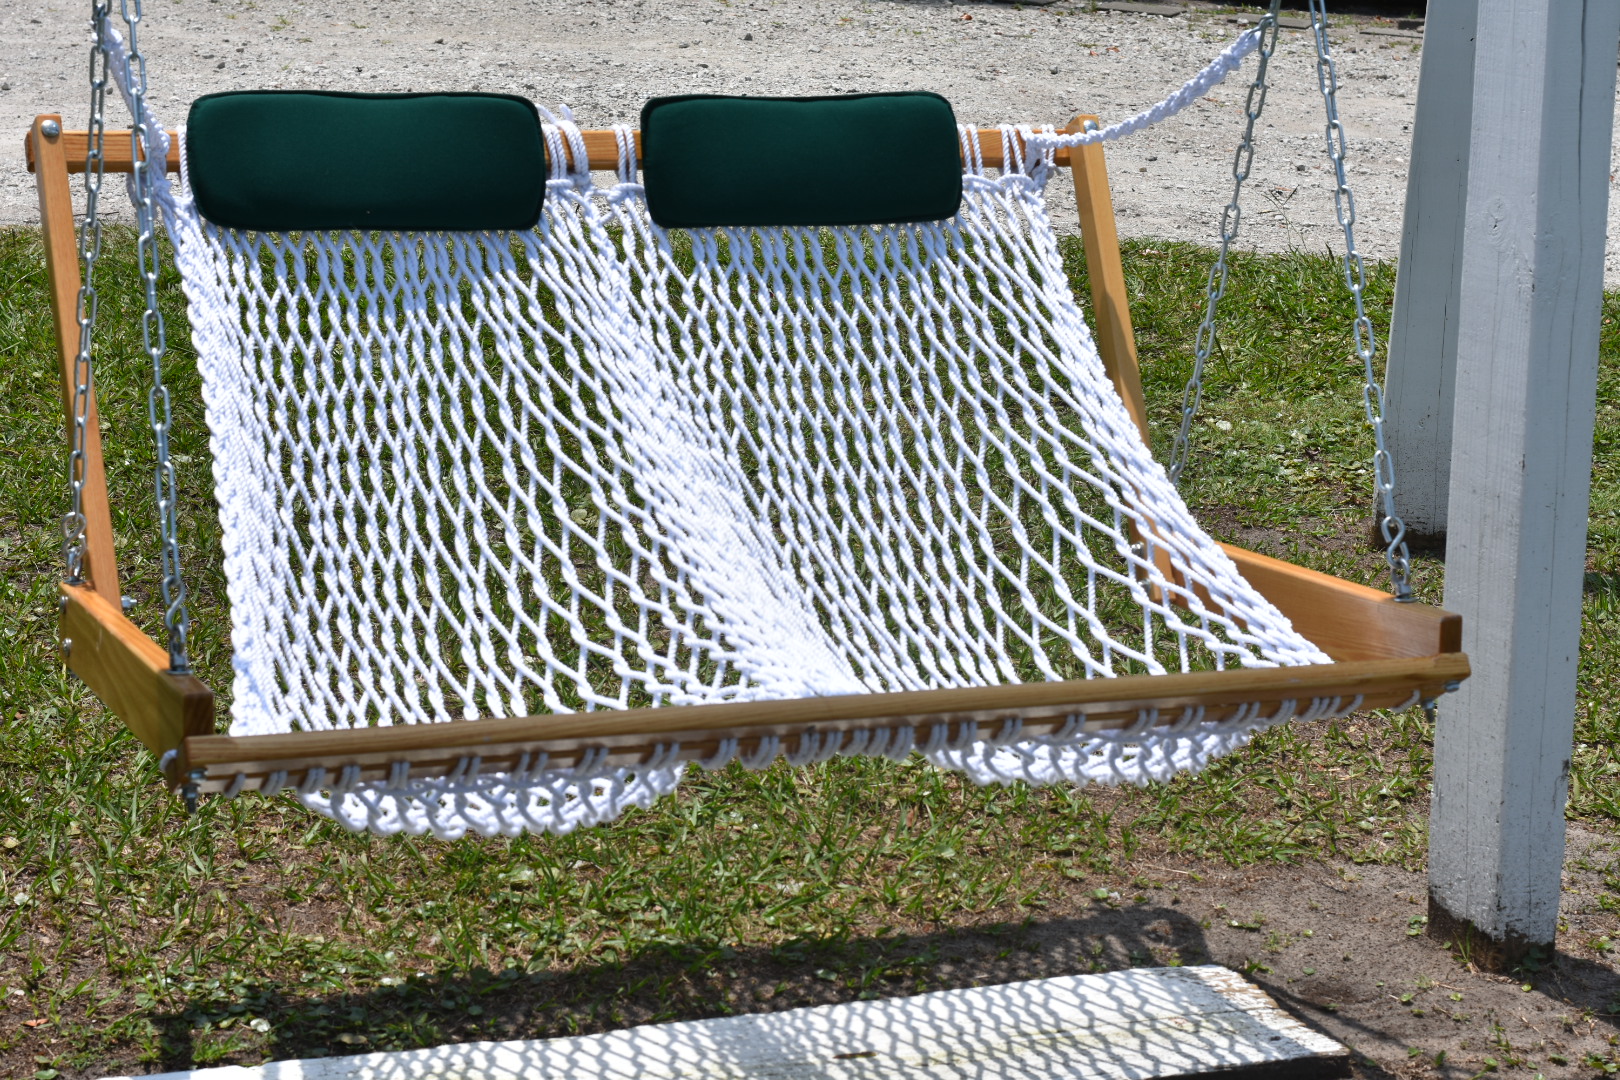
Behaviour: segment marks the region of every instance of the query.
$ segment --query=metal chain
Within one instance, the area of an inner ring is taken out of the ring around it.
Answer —
[[[1386,443],[1383,413],[1385,396],[1375,370],[1376,339],[1364,306],[1365,269],[1353,235],[1356,215],[1345,167],[1346,146],[1344,130],[1337,111],[1337,74],[1330,48],[1325,0],[1308,0],[1317,57],[1318,84],[1325,103],[1327,148],[1335,170],[1335,208],[1345,239],[1344,278],[1355,302],[1354,341],[1364,372],[1363,402],[1367,421],[1374,431],[1375,447],[1373,472],[1380,516],[1379,527],[1386,546],[1385,557],[1391,573],[1394,598],[1401,602],[1415,599],[1409,582],[1410,558],[1405,540],[1406,526],[1395,510],[1395,470]]]
[[[1217,310],[1227,285],[1229,249],[1238,234],[1241,218],[1240,195],[1252,165],[1255,126],[1262,113],[1267,93],[1266,73],[1277,42],[1281,0],[1272,0],[1271,11],[1261,19],[1257,70],[1247,96],[1245,129],[1232,164],[1233,192],[1222,216],[1221,245],[1207,282],[1205,311],[1197,333],[1193,371],[1184,390],[1180,426],[1173,443],[1169,473],[1172,484],[1178,485],[1189,459],[1191,428],[1202,401],[1204,368],[1215,345]]]
[[[166,168],[165,155],[146,108],[146,64],[138,43],[138,29],[143,16],[141,0],[121,0],[121,12],[126,25],[130,105],[133,115],[132,149],[135,153],[131,187],[137,215],[139,268],[143,280],[146,304],[142,322],[143,344],[152,366],[152,384],[148,399],[149,420],[156,444],[155,494],[159,517],[162,569],[161,590],[171,672],[190,672],[188,652],[189,614],[181,570],[177,518],[177,487],[169,443],[172,420],[171,399],[163,380],[163,359],[166,349],[165,326],[158,302],[159,255],[156,232],[157,220],[152,169],[157,168],[159,178]]]
[[[89,68],[91,97],[88,128],[89,142],[85,171],[86,213],[78,237],[78,253],[83,273],[76,304],[76,315],[79,337],[73,364],[69,469],[70,511],[62,517],[63,554],[67,584],[83,584],[86,521],[83,510],[83,491],[93,373],[91,352],[97,313],[97,295],[94,278],[102,237],[99,210],[99,198],[104,172],[105,93],[110,69],[103,35],[112,0],[92,0],[91,25],[93,37]]]

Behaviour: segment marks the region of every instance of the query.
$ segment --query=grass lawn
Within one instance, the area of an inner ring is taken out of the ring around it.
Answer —
[[[960,985],[937,943],[966,930],[991,935],[1038,920],[1057,894],[1117,898],[1168,858],[1262,867],[1319,859],[1422,866],[1432,734],[1419,710],[1271,731],[1203,774],[1140,790],[980,789],[918,763],[842,759],[809,769],[693,774],[678,797],[575,836],[441,842],[353,835],[283,799],[208,800],[193,819],[158,785],[155,762],[58,662],[54,631],[65,466],[42,250],[36,229],[0,231],[0,688],[0,1071],[39,1078],[593,1031],[645,1020],[707,1016]],[[1382,556],[1366,548],[1370,450],[1339,265],[1324,256],[1238,257],[1220,352],[1213,363],[1186,494],[1215,535],[1384,587]],[[1611,834],[1620,822],[1620,370],[1620,297],[1607,300],[1570,819]],[[98,381],[120,557],[138,622],[155,630],[157,555],[132,238],[116,232],[103,259]],[[164,276],[196,666],[212,687],[229,690],[229,654],[206,443],[177,279]],[[1147,391],[1161,453],[1176,422],[1209,252],[1150,241],[1125,250]],[[1370,267],[1369,304],[1382,333],[1394,288],[1393,266]],[[1414,577],[1423,599],[1439,601],[1442,565],[1419,558]],[[1608,868],[1603,905],[1620,912],[1620,871]],[[1086,296],[1078,241],[1067,242],[1077,290]],[[1200,961],[1162,948],[1129,962]]]

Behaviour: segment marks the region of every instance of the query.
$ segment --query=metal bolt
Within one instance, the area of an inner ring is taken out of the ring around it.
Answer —
[[[65,659],[70,656],[73,643],[71,638],[63,638],[60,647],[62,655]]]
[[[1459,681],[1450,681],[1444,684],[1444,690],[1447,692],[1455,692],[1460,690],[1461,682]]]
[[[122,610],[126,615],[132,611],[136,605],[135,598],[128,596],[121,596],[121,606]]]
[[[54,139],[58,137],[61,133],[60,123],[55,120],[46,120],[41,123],[40,128],[41,134],[47,138]]]
[[[69,602],[67,596],[60,596],[58,599],[59,612],[64,612],[68,609]]]
[[[193,816],[197,813],[199,801],[199,785],[206,777],[206,773],[200,769],[191,771],[187,777],[187,782],[182,786],[181,793],[184,801],[187,816]]]

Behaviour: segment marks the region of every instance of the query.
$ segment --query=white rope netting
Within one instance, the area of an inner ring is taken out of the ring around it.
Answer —
[[[158,190],[189,305],[211,436],[234,642],[233,735],[609,709],[1325,662],[1198,528],[1113,390],[1068,283],[1042,200],[1052,144],[990,176],[967,129],[962,211],[948,222],[884,227],[662,230],[650,222],[622,128],[620,176],[605,189],[555,164],[539,226],[516,234],[253,234],[216,228],[199,217],[185,177]],[[562,831],[608,819],[674,790],[684,768],[671,745],[632,769],[589,759],[559,770],[538,756],[513,773],[484,773],[470,757],[452,775],[357,783],[352,773],[272,777],[313,808],[354,828],[438,834]],[[1025,738],[1011,721],[993,739],[965,739],[942,724],[893,734],[766,739],[742,760],[748,767],[858,753],[903,757],[914,750],[981,783],[1138,783],[1201,767],[1270,722],[1348,712],[1354,701],[1297,702],[1221,722],[1145,711],[1129,731]],[[552,163],[586,159],[577,127],[557,118],[545,127]],[[1237,45],[1198,78],[1217,81],[1242,58]],[[716,769],[739,756],[733,742],[703,764]]]

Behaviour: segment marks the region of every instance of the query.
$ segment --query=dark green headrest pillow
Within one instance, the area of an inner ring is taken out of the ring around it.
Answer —
[[[961,200],[962,172],[958,131],[950,104],[937,94],[919,92],[810,98],[757,98],[696,95],[656,98],[644,105],[641,118],[643,169],[647,202],[652,219],[662,227],[882,224],[938,220],[955,216]]]
[[[224,227],[262,231],[357,229],[414,231],[526,229],[538,223],[547,177],[545,146],[534,103],[518,96],[466,93],[374,94],[291,91],[253,91],[213,94],[197,99],[190,109],[186,137],[187,171],[199,210],[206,219]]]

